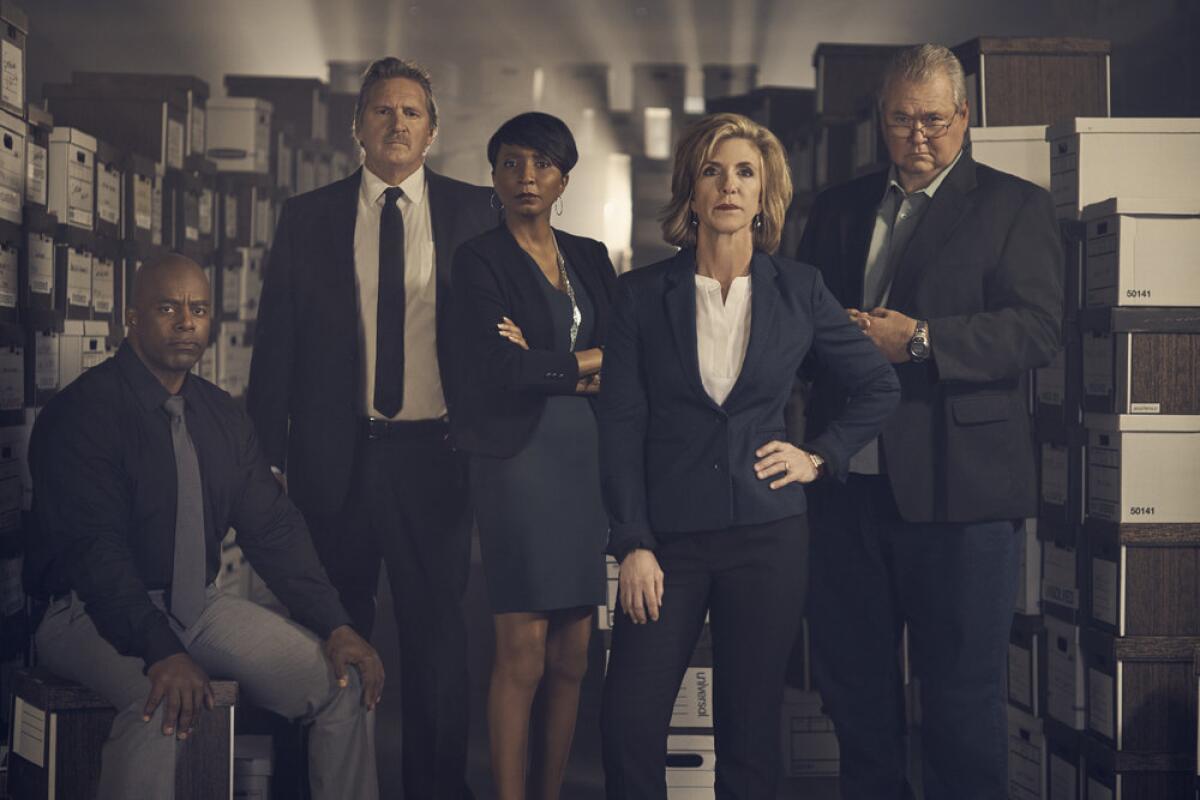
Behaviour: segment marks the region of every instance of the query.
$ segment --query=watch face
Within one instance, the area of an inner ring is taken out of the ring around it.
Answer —
[[[908,349],[910,356],[916,359],[924,359],[928,354],[929,349],[927,343],[922,340],[914,340],[909,343]]]

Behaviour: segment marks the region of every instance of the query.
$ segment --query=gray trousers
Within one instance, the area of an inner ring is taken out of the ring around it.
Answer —
[[[319,639],[308,630],[268,609],[210,587],[205,611],[191,628],[175,630],[192,658],[212,677],[236,680],[242,696],[255,705],[287,717],[312,723],[309,738],[309,776],[313,800],[377,800],[378,790],[374,748],[374,715],[361,705],[361,684],[356,670],[350,669],[350,686],[340,689]],[[169,800],[174,797],[176,758],[185,743],[161,732],[164,701],[148,723],[141,718],[151,685],[140,658],[122,656],[97,632],[81,601],[72,595],[53,602],[35,635],[41,663],[58,675],[93,689],[118,710],[102,754],[99,800]]]

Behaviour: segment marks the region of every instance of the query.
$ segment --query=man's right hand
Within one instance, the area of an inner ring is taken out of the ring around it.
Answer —
[[[664,590],[664,574],[652,550],[639,548],[627,553],[620,565],[618,584],[618,591],[621,607],[635,624],[644,624],[649,620],[658,621]]]
[[[143,722],[149,722],[159,705],[165,703],[162,726],[163,735],[176,734],[179,739],[186,739],[203,708],[213,709],[214,698],[207,674],[187,653],[177,653],[159,660],[149,667],[147,674],[151,682],[151,688],[143,714]]]

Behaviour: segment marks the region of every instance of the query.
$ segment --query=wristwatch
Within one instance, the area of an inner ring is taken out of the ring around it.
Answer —
[[[916,322],[916,329],[907,346],[907,351],[912,361],[918,363],[925,361],[929,357],[931,350],[928,329],[928,325],[926,321],[920,320]]]
[[[819,476],[825,463],[825,459],[818,454],[807,450],[806,453],[818,475]]]

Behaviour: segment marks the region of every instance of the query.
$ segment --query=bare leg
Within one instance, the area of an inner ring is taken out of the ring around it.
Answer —
[[[582,682],[587,668],[588,645],[592,621],[590,609],[580,608],[556,612],[551,616],[545,650],[544,713],[544,747],[531,771],[533,786],[529,796],[541,800],[558,800],[575,730]]]
[[[525,800],[525,777],[528,754],[529,725],[531,704],[542,677],[547,653],[547,633],[550,623],[544,614],[518,612],[494,615],[495,655],[488,700],[488,710],[492,771],[498,800]]]

